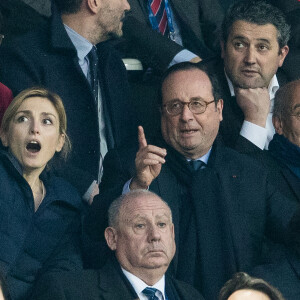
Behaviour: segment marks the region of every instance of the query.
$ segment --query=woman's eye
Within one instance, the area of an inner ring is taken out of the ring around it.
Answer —
[[[43,124],[48,125],[54,124],[53,123],[51,119],[44,119],[43,122]]]
[[[17,118],[17,122],[20,123],[28,121],[28,118],[25,116],[21,116]]]

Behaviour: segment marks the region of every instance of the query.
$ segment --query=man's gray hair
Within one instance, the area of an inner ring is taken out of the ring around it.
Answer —
[[[159,198],[170,210],[171,214],[171,222],[172,220],[172,213],[170,208],[169,205],[156,194],[150,191],[142,189],[136,189],[138,190],[134,190],[122,195],[113,201],[110,206],[108,210],[108,223],[110,227],[117,228],[119,224],[120,219],[119,221],[120,211],[122,206],[126,201],[135,199],[137,198],[150,196]]]

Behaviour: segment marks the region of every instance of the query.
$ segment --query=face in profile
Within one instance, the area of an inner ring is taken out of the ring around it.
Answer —
[[[130,6],[126,0],[102,0],[101,3],[102,7],[99,11],[98,25],[101,30],[101,35],[110,38],[117,38],[123,35],[122,27],[125,16],[125,12],[129,10]]]
[[[161,122],[161,128],[163,137],[166,142],[180,153],[186,157],[193,159],[199,158],[209,151],[217,135],[222,117],[223,100],[219,100],[216,107],[214,102],[208,105],[204,113],[198,114],[192,113],[186,104],[184,107],[182,113],[174,116],[167,113],[165,108],[162,109]],[[184,103],[189,103],[197,99],[202,101],[209,102],[214,100],[211,83],[208,77],[203,71],[197,69],[178,71],[171,74],[164,80],[162,87],[162,105],[176,101]]]
[[[64,142],[64,135],[60,134],[58,113],[53,105],[48,99],[39,97],[30,97],[24,100],[11,120],[9,124],[8,131],[2,134],[2,142],[4,146],[8,147],[11,152],[16,158],[22,166],[24,174],[32,172],[36,172],[41,173],[50,159],[54,156],[55,152],[62,149]]]
[[[228,299],[229,300],[271,300],[267,295],[259,291],[247,289],[242,289],[244,290],[239,290],[234,292]]]
[[[226,73],[232,82],[234,86],[242,88],[249,88],[268,87],[272,78],[277,71],[278,67],[282,66],[284,60],[288,52],[288,46],[284,46],[281,50],[279,47],[277,36],[278,35],[276,27],[273,24],[259,25],[240,20],[237,20],[232,26],[226,42],[226,44],[222,43],[222,57],[224,60],[224,64]]]
[[[300,81],[297,82],[299,82],[294,88],[292,92],[289,110],[284,115],[280,121],[278,118],[274,118],[274,125],[276,129],[277,133],[282,134],[292,143],[300,147]]]
[[[133,199],[125,200],[121,207],[119,218],[119,223],[118,228],[107,228],[105,233],[107,242],[110,248],[115,251],[118,260],[123,268],[141,278],[143,278],[143,273],[151,269],[159,270],[164,275],[175,253],[174,228],[171,217],[171,211],[161,199],[154,195],[144,195]]]

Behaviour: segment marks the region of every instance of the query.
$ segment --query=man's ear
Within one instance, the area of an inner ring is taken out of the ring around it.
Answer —
[[[280,49],[279,56],[279,62],[278,66],[281,67],[289,51],[289,47],[286,45]]]
[[[101,0],[87,0],[87,5],[90,10],[94,13],[96,14],[96,12],[97,14],[100,8],[100,4]]]
[[[107,227],[104,233],[107,244],[110,249],[114,251],[115,249],[116,251],[117,239],[117,233],[115,229],[116,228],[111,227]]]
[[[223,99],[219,99],[217,105],[217,110],[219,114],[219,120],[222,121],[223,119],[222,110],[223,112],[223,104],[224,106],[223,102],[224,103]]]
[[[281,136],[283,133],[282,121],[278,116],[274,116],[273,114],[272,120],[276,133],[280,134]]]

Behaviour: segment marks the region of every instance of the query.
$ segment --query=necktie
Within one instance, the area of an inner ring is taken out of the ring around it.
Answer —
[[[154,16],[157,22],[159,31],[162,35],[168,34],[168,30],[166,30],[168,26],[167,16],[165,6],[165,0],[149,0],[150,2],[150,6]]]
[[[159,299],[155,294],[157,290],[158,289],[148,287],[146,288],[141,292],[146,295],[149,300],[159,300]]]
[[[97,103],[98,95],[98,58],[97,49],[94,45],[88,55],[90,72],[90,82],[94,97],[96,103]]]
[[[206,165],[203,161],[199,160],[191,160],[189,163],[193,170],[196,171],[201,168],[201,167]]]

